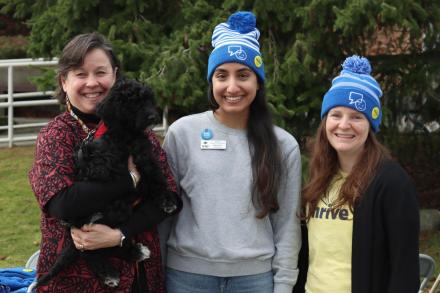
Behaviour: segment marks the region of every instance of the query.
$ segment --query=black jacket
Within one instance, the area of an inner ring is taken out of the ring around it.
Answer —
[[[404,170],[396,163],[388,160],[381,165],[362,198],[355,204],[354,213],[352,249],[352,293],[417,293],[419,288],[419,211],[416,190],[412,181]],[[299,258],[299,267],[300,271],[297,283],[293,290],[294,293],[304,292],[304,287],[307,275],[308,257],[307,231],[305,223],[302,227],[303,244]]]

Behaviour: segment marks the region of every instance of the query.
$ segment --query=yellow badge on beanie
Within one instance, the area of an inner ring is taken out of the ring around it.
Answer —
[[[261,67],[261,66],[263,63],[262,57],[257,55],[254,59],[254,63],[257,68]]]
[[[372,110],[372,111],[371,115],[373,119],[377,119],[379,116],[380,111],[378,107],[374,107]]]

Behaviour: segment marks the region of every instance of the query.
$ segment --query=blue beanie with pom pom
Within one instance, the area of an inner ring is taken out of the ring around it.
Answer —
[[[253,13],[245,11],[240,11],[231,15],[226,23],[221,23],[215,27],[212,37],[212,42],[213,50],[208,61],[208,67],[207,78],[210,83],[214,71],[219,65],[231,62],[244,64],[252,69],[257,75],[260,81],[264,82],[265,78],[263,61],[261,55],[258,41],[260,33],[256,26],[256,18]]]
[[[380,99],[382,92],[380,86],[376,80],[370,75],[372,70],[368,59],[356,55],[347,58],[342,65],[343,70],[341,71],[340,75],[333,79],[331,87],[324,96],[321,109],[321,119],[334,107],[342,106],[351,108],[364,114],[369,121],[374,132],[378,132],[382,117],[382,113]]]

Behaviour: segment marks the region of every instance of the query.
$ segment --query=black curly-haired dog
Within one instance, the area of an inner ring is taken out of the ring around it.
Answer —
[[[105,209],[78,221],[66,223],[68,236],[70,236],[70,227],[81,227],[85,224],[92,223],[101,223],[114,228],[127,221],[132,213],[134,200],[144,197],[153,197],[155,203],[167,214],[171,214],[177,211],[181,206],[181,202],[174,192],[168,191],[166,179],[153,156],[151,143],[145,133],[146,129],[150,128],[157,122],[158,116],[154,106],[153,93],[149,88],[136,81],[120,78],[112,88],[109,94],[97,107],[97,115],[101,117],[101,123],[97,133],[104,128],[105,132],[100,138],[89,136],[75,153],[78,180],[99,181],[110,181],[128,170],[128,158],[131,154],[141,178],[134,194],[124,195]],[[48,273],[38,279],[37,286],[46,283],[78,257],[83,257],[91,270],[106,286],[115,287],[119,284],[119,271],[110,264],[107,259],[108,256],[115,256],[134,261],[141,261],[149,257],[150,252],[147,247],[139,243],[135,243],[130,239],[125,239],[122,246],[91,251],[78,251],[72,241],[64,248],[54,265]]]

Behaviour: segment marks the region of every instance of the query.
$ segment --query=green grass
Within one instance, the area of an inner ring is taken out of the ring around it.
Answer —
[[[30,255],[39,248],[40,237],[39,222],[40,211],[35,198],[31,190],[28,180],[27,173],[32,163],[34,154],[34,146],[8,149],[4,148],[0,149],[0,229],[1,233],[0,242],[0,267],[8,267],[23,266]]]
[[[435,231],[425,232],[425,231],[421,233],[420,238],[420,253],[423,253],[428,255],[435,259],[436,263],[436,272],[434,275],[434,280],[440,272],[440,231]]]
[[[34,153],[34,146],[28,147],[0,148],[0,229],[1,233],[0,242],[0,268],[8,267],[23,266],[28,258],[34,251],[38,249],[40,240],[39,219],[40,212],[35,198],[30,187],[27,174],[32,164]],[[436,276],[440,271],[440,231],[421,233],[420,242],[420,252],[431,256],[437,261],[437,269]]]

